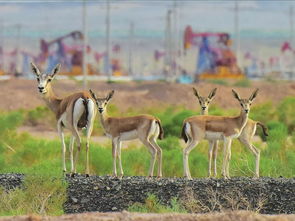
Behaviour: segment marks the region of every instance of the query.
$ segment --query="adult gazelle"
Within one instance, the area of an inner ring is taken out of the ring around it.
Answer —
[[[62,162],[63,172],[66,172],[66,159],[65,161],[66,147],[64,137],[63,128],[69,129],[72,135],[69,148],[71,164],[71,175],[73,176],[76,172],[76,167],[79,155],[81,148],[81,139],[79,134],[78,129],[86,127],[86,175],[89,176],[89,142],[90,138],[93,128],[93,123],[95,118],[96,112],[95,104],[90,95],[87,91],[73,93],[68,96],[61,98],[57,97],[54,92],[51,85],[52,81],[57,73],[59,72],[61,65],[59,64],[53,69],[51,73],[47,74],[45,73],[41,73],[35,64],[31,63],[31,67],[33,72],[36,76],[38,83],[38,89],[40,94],[41,94],[47,105],[54,113],[56,117],[57,121],[57,128],[62,144]],[[77,150],[74,161],[73,153],[75,139],[77,144]]]
[[[231,155],[231,147],[232,139],[239,137],[247,122],[251,104],[257,95],[259,89],[256,89],[248,99],[241,99],[236,91],[232,90],[233,95],[239,102],[241,106],[241,110],[239,115],[231,117],[223,116],[210,116],[212,115],[195,116],[185,119],[183,124],[182,135],[183,139],[187,142],[188,140],[188,145],[183,151],[183,158],[184,176],[188,178],[188,179],[192,179],[189,168],[188,157],[190,152],[200,141],[204,139],[211,140],[224,140],[224,153],[222,170],[222,174],[225,178],[229,178],[229,162]]]
[[[148,115],[141,115],[129,117],[109,117],[107,113],[107,106],[114,94],[114,91],[111,91],[106,97],[98,98],[97,97],[94,92],[90,90],[92,97],[96,102],[97,110],[98,108],[101,123],[106,135],[111,138],[112,142],[113,170],[113,175],[117,177],[116,159],[118,159],[119,167],[119,178],[123,177],[123,172],[121,158],[121,147],[122,141],[138,139],[147,147],[150,152],[152,156],[150,164],[149,175],[152,178],[156,159],[157,157],[158,161],[158,171],[157,176],[162,178],[162,150],[156,142],[157,138],[162,139],[164,134],[161,124],[160,120],[154,116]]]

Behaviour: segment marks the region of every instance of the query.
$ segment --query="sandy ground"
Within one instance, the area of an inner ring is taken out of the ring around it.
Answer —
[[[204,82],[190,85],[184,85],[172,83],[156,82],[126,82],[109,84],[104,82],[93,82],[89,82],[89,87],[96,91],[98,95],[103,96],[112,89],[116,90],[112,103],[116,105],[122,112],[126,111],[130,108],[139,109],[147,109],[151,107],[176,105],[180,105],[190,109],[195,109],[199,110],[198,104],[192,92],[192,87],[195,86],[202,95],[207,95],[214,86],[218,88],[217,94],[215,98],[214,103],[224,108],[238,108],[240,104],[232,97],[231,90],[231,86],[216,85]],[[36,107],[45,105],[40,95],[37,90],[37,82],[34,80],[12,79],[8,80],[0,81],[0,110],[32,109]],[[280,102],[285,96],[295,96],[295,82],[287,83],[253,82],[251,88],[241,88],[233,87],[240,93],[241,97],[249,97],[254,88],[259,88],[260,92],[254,104],[257,104],[269,101],[276,103]],[[83,89],[82,84],[71,80],[57,80],[53,82],[53,87],[57,95],[64,96],[74,91],[78,91]]]
[[[47,220],[51,221],[64,220],[81,220],[86,221],[90,220],[101,221],[152,221],[156,220],[165,221],[217,221],[215,220],[222,221],[291,221],[295,220],[295,215],[263,215],[252,212],[246,211],[235,211],[233,212],[214,213],[202,214],[179,214],[175,213],[163,214],[153,214],[131,213],[127,212],[115,213],[90,213],[76,214],[64,215],[57,217],[40,216],[32,215],[24,216],[6,217],[0,218],[0,221],[8,221],[12,220],[19,221],[36,221]]]

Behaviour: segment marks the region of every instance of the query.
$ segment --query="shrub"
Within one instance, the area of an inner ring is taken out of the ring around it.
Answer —
[[[286,97],[279,105],[277,109],[278,114],[279,116],[279,120],[284,123],[285,123],[288,128],[288,130],[290,133],[295,130],[295,116],[294,112],[295,102],[295,97]]]
[[[149,194],[146,199],[144,204],[140,203],[136,203],[130,206],[128,209],[129,212],[133,212],[150,213],[169,213],[173,212],[178,213],[187,213],[183,206],[178,202],[177,198],[173,198],[170,203],[172,205],[170,206],[166,206],[161,203],[156,195],[152,194]]]

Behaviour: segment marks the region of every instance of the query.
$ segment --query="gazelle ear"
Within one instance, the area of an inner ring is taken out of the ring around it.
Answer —
[[[249,98],[250,101],[253,101],[256,97],[258,93],[259,89],[257,88],[252,94]]]
[[[34,74],[38,77],[41,73],[37,67],[33,62],[29,63],[31,64],[31,68]]]
[[[200,96],[196,88],[194,86],[193,88],[194,94],[198,99]]]
[[[240,101],[241,99],[237,92],[233,89],[232,90],[233,96],[238,100]]]
[[[210,93],[208,96],[209,99],[212,99],[216,94],[217,88],[214,88]]]
[[[113,89],[107,96],[106,98],[108,102],[113,96],[115,91]]]
[[[94,92],[90,89],[89,90],[89,91],[92,97],[96,102],[97,98]]]
[[[59,71],[61,67],[61,64],[57,64],[52,71],[50,75],[53,79],[54,77]]]

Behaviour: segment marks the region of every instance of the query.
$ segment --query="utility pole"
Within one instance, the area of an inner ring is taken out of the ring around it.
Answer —
[[[293,16],[294,11],[293,10],[293,5],[290,5],[289,12],[289,16],[290,32],[289,37],[290,37],[289,41],[292,47],[294,47],[293,42],[294,44],[293,39],[293,33],[294,29]]]
[[[174,79],[178,74],[178,61],[177,63],[178,57],[178,36],[177,19],[177,0],[174,0],[173,9],[173,26],[174,24],[173,31],[174,40],[173,45],[173,60],[172,58],[173,77]]]
[[[110,43],[110,0],[106,0],[107,7],[106,10],[106,51],[105,62],[104,66],[105,72],[108,77],[108,79],[109,81],[111,76],[110,67],[110,60],[111,56]]]
[[[1,61],[0,65],[1,65],[0,71],[6,72],[5,71],[5,65],[4,46],[5,45],[4,38],[4,23],[2,19],[0,21],[0,29],[1,35],[0,33],[1,38],[0,45],[2,51],[1,54],[2,52],[1,57]]]
[[[132,22],[130,23],[129,36],[129,47],[128,64],[128,72],[130,76],[133,76],[133,52],[134,36],[134,23]]]
[[[239,21],[239,9],[238,0],[235,0],[234,15],[234,25],[236,41],[236,53],[237,63],[239,67],[241,65],[240,54],[240,38]]]
[[[17,38],[16,41],[17,41],[16,44],[16,61],[15,74],[20,74],[21,70],[20,63],[20,57],[21,53],[20,55],[21,41],[21,30],[22,26],[21,24],[17,24],[16,27]]]
[[[87,77],[88,73],[87,62],[88,61],[87,56],[87,46],[88,42],[87,25],[87,18],[86,20],[87,14],[87,4],[86,6],[87,0],[83,0],[82,18],[83,34],[83,61],[82,65],[83,79],[83,83],[85,91],[87,88]]]
[[[166,20],[165,45],[165,70],[166,76],[164,77],[168,78],[171,77],[172,61],[172,41],[171,24],[171,16],[172,12],[173,11],[169,10],[167,12]]]

